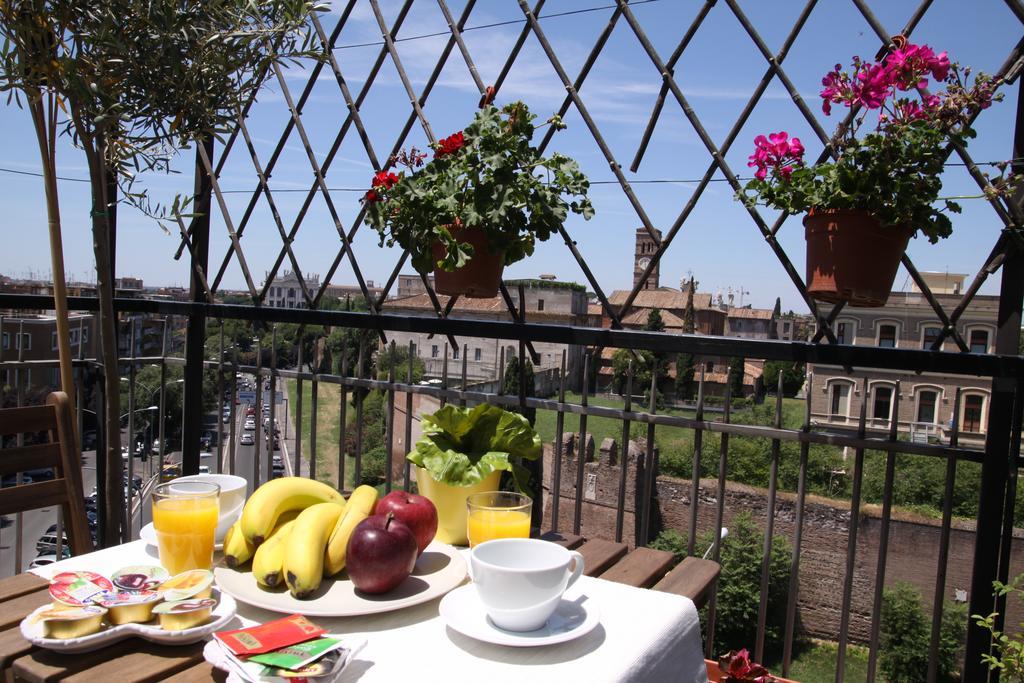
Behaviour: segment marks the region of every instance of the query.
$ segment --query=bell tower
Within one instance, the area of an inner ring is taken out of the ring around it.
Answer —
[[[645,228],[641,227],[636,230],[635,244],[633,284],[635,288],[656,252],[661,236],[660,230],[654,229],[658,243]],[[660,261],[653,269],[641,288],[646,289],[658,289],[659,283]]]

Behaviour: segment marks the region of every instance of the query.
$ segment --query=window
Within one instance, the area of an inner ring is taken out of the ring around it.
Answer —
[[[923,329],[922,348],[926,350],[930,349],[934,343],[939,337],[941,333],[941,328],[936,326],[928,326]]]
[[[537,304],[537,310],[540,311],[544,311],[544,300],[542,299],[538,299]]]
[[[982,414],[984,403],[984,397],[976,394],[964,396],[963,420],[961,427],[961,431],[979,433],[982,431]]]
[[[710,373],[714,371],[714,363],[709,361],[705,364],[705,368],[706,372]]]
[[[10,348],[10,337],[9,333],[5,332],[2,335],[2,341],[0,341],[0,348],[6,350]]]
[[[58,350],[58,339],[56,331],[51,331],[51,350]]]
[[[980,329],[970,330],[969,341],[970,353],[988,353],[988,331]]]
[[[89,328],[83,327],[81,331],[81,341],[84,345],[84,343],[88,343],[89,339]]]
[[[889,420],[891,416],[893,389],[887,386],[876,386],[874,389],[874,394],[872,412],[872,417],[875,419]]]
[[[878,347],[883,348],[896,348],[896,343],[897,329],[895,325],[885,324],[879,325],[878,342]]]
[[[836,383],[831,386],[830,407],[830,416],[835,417],[847,417],[849,412],[849,399],[850,385],[845,383]]]
[[[783,332],[787,334],[790,330],[790,324],[789,322],[785,322],[784,324],[783,322]]]
[[[411,346],[411,355],[413,356],[417,356],[419,355],[419,351],[418,346],[414,343],[413,343],[409,346]]]
[[[836,338],[838,344],[852,344],[852,324],[847,322],[839,322],[836,327]]]
[[[21,333],[23,334],[13,333],[15,351],[23,348],[26,350],[31,350],[31,335],[28,333]],[[4,332],[2,336],[2,349],[6,350],[11,348],[11,337],[10,333]],[[21,343],[19,345],[19,335]]]
[[[474,351],[474,360],[477,361],[481,361],[482,357],[482,352],[480,348],[476,348]]]
[[[452,358],[456,360],[460,359],[460,349],[458,346],[454,346],[452,350]]]
[[[923,423],[936,424],[936,416],[937,392],[932,390],[921,390],[918,395],[918,404],[916,421]]]
[[[439,354],[439,350],[438,345],[432,345],[431,352],[431,357],[433,358],[437,358]]]
[[[295,298],[295,290],[290,288],[287,292],[287,298],[291,299]]]

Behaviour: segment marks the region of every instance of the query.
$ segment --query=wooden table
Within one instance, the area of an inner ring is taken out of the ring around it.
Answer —
[[[94,652],[75,655],[67,655],[36,648],[22,638],[19,629],[19,622],[36,608],[49,602],[47,582],[34,574],[25,573],[0,581],[0,670],[6,680],[41,682],[57,680],[88,681],[115,680],[119,683],[130,681],[222,681],[226,676],[203,660],[203,643],[181,646],[161,646],[135,638],[125,640]],[[586,540],[576,536],[549,534],[544,538],[577,550],[584,556],[588,575],[628,585],[664,591],[691,598],[699,609],[709,596],[720,569],[716,563],[689,557],[670,571],[671,553],[641,547],[629,553],[626,545],[600,539]]]

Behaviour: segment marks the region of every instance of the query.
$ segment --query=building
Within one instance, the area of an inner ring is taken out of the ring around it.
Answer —
[[[816,325],[813,316],[796,314],[791,311],[774,319],[775,333],[774,338],[785,341],[809,341],[815,333]]]
[[[422,333],[393,331],[387,336],[399,346],[407,347],[411,340],[416,355],[424,362],[426,378],[441,377],[447,353],[449,377],[460,378],[465,363],[467,382],[478,382],[498,379],[504,371],[501,365],[502,351],[505,358],[518,354],[518,341],[464,337],[456,339],[460,347],[448,348],[446,338]],[[584,286],[574,283],[537,279],[505,282],[518,309],[518,288],[521,283],[524,289],[526,319],[530,322],[579,326],[585,325],[587,320],[588,300]],[[503,297],[484,299],[460,298],[448,317],[492,321],[513,321]],[[435,318],[436,314],[433,304],[426,293],[384,301],[384,313]],[[561,366],[562,345],[535,342],[533,346],[540,356],[534,371],[557,370]],[[567,378],[575,378],[581,367],[582,347],[568,347]],[[450,297],[437,295],[443,309],[447,305]]]
[[[961,441],[980,442],[984,440],[990,396],[989,384],[970,377],[956,377],[924,372],[920,373],[856,369],[851,376],[842,367],[814,364],[807,367],[813,375],[811,410],[812,422],[856,428],[862,403],[866,400],[867,429],[888,430],[893,418],[897,385],[899,381],[898,430],[916,439],[949,440],[957,392],[961,393],[958,419]],[[928,349],[938,337],[943,325],[923,295],[917,289],[907,292],[892,292],[885,307],[864,309],[845,307],[833,327],[839,343],[890,348]],[[957,329],[973,353],[993,353],[997,328],[998,296],[976,295],[956,325]],[[965,275],[928,273],[925,280],[940,285],[933,293],[941,305],[948,311],[960,301]],[[958,346],[948,338],[942,343],[942,350],[956,352]],[[867,383],[866,394],[861,385],[865,379]]]
[[[641,280],[643,272],[649,265],[661,241],[661,230],[654,230],[657,240],[642,226],[636,230],[633,278],[633,287],[636,288],[637,284]],[[658,289],[660,280],[660,260],[652,270],[649,276],[644,282],[642,289]]]
[[[411,275],[398,275],[396,298],[404,298],[421,294],[426,294],[427,290],[423,283],[423,279],[419,274]],[[426,279],[433,290],[433,274],[427,274]]]
[[[666,332],[682,333],[685,314],[689,299],[688,290],[681,291],[669,288],[640,290],[626,315],[622,319],[623,326],[629,329],[642,329],[646,323],[651,309],[658,309],[664,323]],[[693,304],[695,333],[709,335],[723,335],[725,331],[726,311],[714,304],[710,294],[695,292]],[[626,301],[630,293],[624,290],[615,290],[609,297],[609,303],[618,310]],[[612,321],[604,316],[603,327],[610,327]]]
[[[264,303],[266,306],[280,308],[307,308],[307,302],[297,275],[291,271],[285,270],[279,273],[267,291]],[[315,296],[319,286],[319,274],[306,274],[303,278],[311,296]]]
[[[756,309],[747,307],[741,308],[729,306],[726,310],[725,336],[749,339],[767,340],[776,338],[776,327],[773,312],[767,309]]]
[[[4,316],[0,321],[0,361],[55,361],[59,359],[56,318],[51,315],[23,315],[19,317]],[[94,358],[98,350],[98,341],[95,317],[90,314],[79,314],[72,312],[69,316],[69,339],[72,354],[76,357]],[[0,368],[0,385],[11,386],[18,384],[24,388],[35,387],[49,387],[49,391],[60,385],[59,367],[55,364],[27,369]]]
[[[344,301],[347,299],[360,299],[364,298],[362,289],[357,285],[327,285],[325,293],[325,299],[337,299]],[[376,285],[373,280],[366,280],[365,283],[369,296],[375,300],[379,300],[383,292],[383,288]]]

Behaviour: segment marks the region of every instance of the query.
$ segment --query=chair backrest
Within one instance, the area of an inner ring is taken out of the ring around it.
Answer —
[[[0,438],[12,435],[46,433],[46,442],[0,449],[0,476],[4,477],[39,468],[53,468],[55,477],[51,480],[0,488],[0,515],[60,505],[72,552],[76,554],[92,552],[93,546],[85,512],[80,454],[76,452],[73,423],[68,396],[61,391],[49,394],[45,405],[0,410]]]

